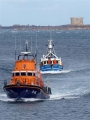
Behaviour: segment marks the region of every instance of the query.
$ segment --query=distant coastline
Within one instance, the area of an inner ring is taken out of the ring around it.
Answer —
[[[48,26],[50,25],[46,26],[42,26],[28,25],[20,25],[16,24],[12,26],[0,26],[0,29],[7,29],[20,30],[90,30],[90,25],[70,25],[72,24],[68,25],[52,26]]]

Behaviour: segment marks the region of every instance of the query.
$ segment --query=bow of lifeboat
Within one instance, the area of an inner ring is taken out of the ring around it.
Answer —
[[[18,56],[18,59],[17,61],[16,59],[15,67],[13,71],[12,72],[12,76],[11,80],[9,84],[8,85],[6,79],[4,82],[4,86],[3,88],[6,94],[9,98],[19,99],[26,98],[32,98],[43,99],[47,99],[49,98],[51,93],[51,88],[47,85],[46,87],[42,78],[42,74],[40,72],[37,68],[36,66],[36,62],[35,59],[28,59],[29,55],[29,52],[26,51],[23,56],[23,59],[21,59],[19,58],[21,55]],[[31,57],[31,54],[30,55]]]

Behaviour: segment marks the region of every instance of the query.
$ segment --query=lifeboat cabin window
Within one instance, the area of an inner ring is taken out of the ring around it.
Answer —
[[[35,76],[35,73],[28,72],[27,75],[28,76]]]
[[[26,72],[21,72],[21,76],[26,76]]]
[[[27,73],[28,76],[32,76],[32,73],[30,72]]]
[[[35,76],[35,73],[33,73],[33,76]]]
[[[14,76],[14,73],[12,73],[12,76]]]
[[[15,76],[20,76],[20,74],[21,73],[17,72],[16,71]]]

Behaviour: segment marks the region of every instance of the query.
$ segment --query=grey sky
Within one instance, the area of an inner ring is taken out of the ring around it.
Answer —
[[[83,17],[84,19],[84,24],[90,24],[90,0],[0,0],[0,24],[4,26],[9,26],[14,24],[27,25],[27,24],[32,25],[63,25],[70,24],[70,18],[73,17]]]

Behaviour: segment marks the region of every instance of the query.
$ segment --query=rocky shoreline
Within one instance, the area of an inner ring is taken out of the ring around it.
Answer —
[[[12,26],[0,26],[0,29],[7,29],[20,30],[90,30],[90,25],[67,25],[53,26],[40,26],[30,25],[32,26],[28,25],[14,25]]]

